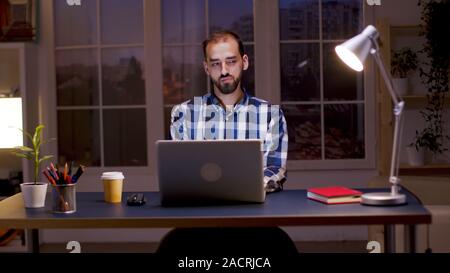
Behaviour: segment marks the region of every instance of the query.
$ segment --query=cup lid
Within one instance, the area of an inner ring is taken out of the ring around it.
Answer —
[[[124,176],[122,172],[106,172],[102,173],[101,179],[109,180],[120,179],[124,179]]]

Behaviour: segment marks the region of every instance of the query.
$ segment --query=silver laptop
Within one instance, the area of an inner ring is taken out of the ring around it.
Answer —
[[[224,204],[246,202],[256,202],[261,203],[265,201],[265,193],[263,179],[263,164],[260,140],[210,140],[200,141],[196,140],[180,141],[161,140],[156,142],[159,188],[161,196],[161,202],[163,206]]]

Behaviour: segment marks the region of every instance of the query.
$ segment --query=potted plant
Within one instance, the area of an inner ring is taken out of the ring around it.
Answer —
[[[422,8],[422,14],[421,18],[425,24],[422,27],[421,35],[425,37],[425,43],[423,49],[418,52],[425,54],[428,60],[421,65],[419,69],[422,82],[427,86],[427,102],[426,106],[420,113],[425,122],[425,127],[420,131],[416,131],[415,140],[408,146],[413,147],[417,150],[423,148],[429,151],[434,156],[448,150],[445,146],[445,141],[450,139],[443,129],[444,125],[443,112],[444,108],[445,96],[449,89],[450,46],[450,42],[448,35],[450,28],[450,1],[423,0],[419,0],[419,4]]]
[[[420,132],[416,130],[416,134],[413,142],[408,145],[406,151],[407,151],[408,161],[409,165],[414,166],[421,166],[425,165],[425,153],[427,146],[434,142],[435,142],[433,134],[430,130],[423,130]]]
[[[407,77],[409,73],[416,70],[418,62],[417,55],[410,47],[405,47],[396,51],[392,51],[391,68],[391,73],[393,77],[393,83],[394,87],[398,93],[402,96],[406,95],[408,88],[408,77]]]
[[[47,188],[48,183],[44,182],[39,182],[39,176],[40,164],[44,161],[53,157],[50,155],[42,156],[40,152],[41,145],[42,145],[50,141],[42,141],[41,137],[44,126],[39,124],[35,129],[34,135],[32,135],[24,130],[21,130],[31,142],[32,147],[24,146],[19,146],[14,148],[13,154],[19,157],[27,159],[33,162],[34,170],[34,182],[27,182],[20,184],[22,193],[24,199],[25,207],[30,208],[35,208],[44,207]]]

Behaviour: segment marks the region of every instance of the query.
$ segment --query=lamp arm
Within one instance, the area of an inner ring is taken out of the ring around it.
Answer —
[[[386,71],[385,67],[382,62],[378,49],[378,45],[375,41],[371,39],[373,44],[375,45],[375,48],[370,51],[373,56],[380,70],[382,76],[392,99],[394,103],[394,107],[393,111],[395,119],[394,130],[393,145],[392,150],[390,172],[389,182],[392,183],[391,190],[391,195],[397,195],[399,190],[398,183],[399,185],[400,179],[398,178],[399,158],[399,148],[401,145],[401,134],[403,127],[403,122],[402,115],[404,107],[404,102],[401,98],[396,92],[393,86],[392,81]]]
[[[399,104],[402,100],[401,101],[400,97],[394,89],[392,81],[390,76],[387,74],[386,69],[381,59],[378,48],[372,50],[371,53],[373,55],[376,62],[378,66],[384,81],[391,97],[394,103],[394,105],[399,105]]]

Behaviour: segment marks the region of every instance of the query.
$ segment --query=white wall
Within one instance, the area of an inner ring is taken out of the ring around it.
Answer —
[[[381,6],[373,6],[373,9],[377,18],[388,18],[393,25],[414,25],[420,23],[420,7],[417,6],[418,0],[394,0],[396,1],[388,0],[381,0]]]

